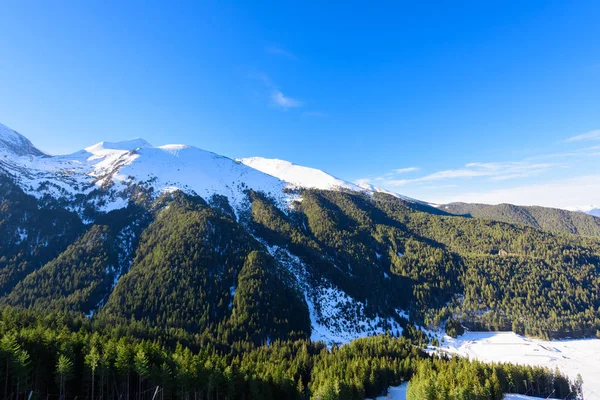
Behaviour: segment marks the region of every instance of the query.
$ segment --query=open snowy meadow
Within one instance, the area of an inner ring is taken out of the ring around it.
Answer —
[[[405,383],[400,386],[394,387],[389,388],[387,396],[381,396],[376,398],[376,400],[406,400],[406,396],[408,385],[409,384]],[[528,396],[516,394],[506,394],[503,400],[539,400],[539,398]],[[548,400],[556,400],[554,399],[545,399]]]
[[[470,332],[456,338],[444,336],[444,344],[439,348],[431,349],[472,359],[476,359],[487,362],[506,362],[515,364],[544,366],[552,369],[557,368],[572,380],[576,380],[577,374],[581,374],[584,384],[584,400],[600,400],[600,339],[577,339],[549,341],[529,338],[510,332]],[[378,397],[377,400],[391,399],[396,400],[406,400],[407,383],[397,387],[390,388],[387,396]],[[516,394],[507,394],[504,399],[511,400],[532,400],[538,398]]]
[[[536,365],[543,366],[553,369],[557,367],[563,373],[567,375],[574,381],[579,373],[582,377],[584,384],[584,396],[586,400],[600,399],[600,339],[580,339],[548,341],[528,338],[511,332],[470,332],[455,339],[446,337],[441,350],[464,357],[491,362],[506,362],[524,365]]]

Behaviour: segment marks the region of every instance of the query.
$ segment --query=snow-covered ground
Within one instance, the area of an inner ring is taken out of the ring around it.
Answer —
[[[298,165],[285,160],[259,157],[239,158],[237,161],[250,167],[262,172],[278,178],[294,187],[328,190],[342,189],[370,193],[384,193],[392,195],[396,197],[415,202],[417,201],[388,190],[380,188],[365,182],[355,184],[335,177],[321,170],[309,167]]]
[[[401,385],[396,387],[389,387],[387,396],[380,396],[375,399],[378,400],[405,400],[406,398],[406,393],[408,385],[409,384],[405,383]]]
[[[380,396],[375,399],[378,400],[406,400],[406,393],[409,384],[405,383],[401,385],[396,387],[389,387],[387,396]],[[506,394],[503,400],[539,400],[539,398],[517,394]],[[547,399],[550,400],[556,400],[554,399]]]
[[[252,157],[248,158],[241,158],[237,160],[243,164],[260,171],[278,178],[294,186],[327,190],[341,188],[357,191],[363,191],[366,190],[352,183],[344,181],[318,169],[297,165],[285,160],[275,159],[271,159],[260,157]]]
[[[322,285],[310,285],[308,268],[300,258],[294,255],[287,249],[276,246],[270,246],[259,238],[256,239],[265,245],[271,255],[283,265],[289,271],[299,292],[303,294],[309,311],[311,322],[311,340],[323,342],[330,346],[336,344],[344,344],[358,338],[382,334],[389,331],[399,335],[402,333],[402,326],[392,317],[385,318],[379,315],[366,316],[364,303],[350,296],[340,289],[324,280]],[[408,314],[402,310],[398,309],[396,311],[399,317],[408,319]]]
[[[545,366],[551,369],[557,368],[574,381],[579,373],[583,379],[584,396],[586,400],[595,399],[600,399],[600,339],[591,339],[547,341],[527,338],[511,332],[470,332],[455,339],[447,337],[444,338],[445,342],[440,350],[461,356],[488,362],[507,362],[516,364]],[[512,397],[517,400],[523,397]]]

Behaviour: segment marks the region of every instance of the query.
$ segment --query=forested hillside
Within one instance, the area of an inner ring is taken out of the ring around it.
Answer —
[[[497,399],[505,391],[573,396],[577,389],[555,371],[506,365],[487,366],[466,361],[434,360],[419,350],[435,339],[426,329],[444,329],[453,336],[465,328],[504,329],[541,337],[595,336],[600,328],[600,238],[551,232],[524,225],[450,215],[420,203],[385,194],[332,190],[299,189],[289,192],[289,206],[263,192],[246,189],[236,208],[222,195],[206,198],[177,191],[156,195],[149,186],[130,185],[127,205],[105,213],[93,208],[72,209],[68,202],[31,196],[5,175],[0,182],[1,278],[0,365],[6,395],[46,394],[111,398],[145,398],[158,389],[165,398],[238,399],[361,399],[383,393],[387,387],[411,379],[409,398],[425,398],[423,393],[448,393],[449,398]],[[371,339],[352,339],[379,334]]]
[[[578,234],[589,236],[600,236],[600,218],[585,213],[537,206],[519,206],[508,204],[491,205],[470,203],[450,203],[440,207],[440,209],[452,214],[493,220],[510,223],[522,224],[553,232]]]
[[[53,203],[45,204],[28,195],[5,178],[0,226],[4,233],[2,263],[2,304],[29,309],[78,313],[122,324],[135,323],[168,331],[180,329],[225,343],[243,339],[258,344],[286,338],[310,338],[338,342],[374,333],[412,331],[409,323],[434,328],[448,326],[450,331],[460,330],[460,325],[482,329],[504,329],[542,337],[595,336],[600,327],[600,238],[553,233],[519,224],[443,215],[419,204],[380,193],[372,195],[346,191],[301,190],[301,199],[284,210],[264,193],[247,190],[246,209],[234,210],[223,195],[206,199],[177,192],[157,198],[139,196],[125,208],[98,215],[91,223]]]

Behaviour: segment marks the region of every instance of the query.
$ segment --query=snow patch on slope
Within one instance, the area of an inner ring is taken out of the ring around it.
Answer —
[[[343,344],[358,338],[382,334],[388,331],[400,335],[402,332],[402,328],[394,317],[385,318],[378,315],[370,318],[365,315],[365,304],[349,296],[344,292],[330,283],[325,281],[316,286],[310,284],[308,268],[301,260],[286,249],[275,246],[269,246],[261,240],[270,253],[281,265],[287,268],[295,278],[298,291],[303,294],[309,311],[311,323],[311,340],[324,342],[328,345]],[[407,314],[397,309],[398,317],[403,317]]]

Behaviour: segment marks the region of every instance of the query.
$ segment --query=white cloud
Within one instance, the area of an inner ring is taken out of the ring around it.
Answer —
[[[465,165],[464,168],[438,171],[418,178],[410,179],[395,179],[395,175],[401,173],[410,172],[418,170],[414,167],[396,170],[394,170],[382,176],[371,179],[378,182],[384,186],[397,187],[426,182],[483,177],[493,181],[498,181],[529,177],[538,175],[546,171],[556,165],[548,163],[533,163],[522,161],[520,162],[501,162],[479,163],[470,163]]]
[[[587,175],[578,177],[558,180],[547,183],[516,186],[508,188],[477,192],[471,192],[435,199],[439,204],[459,201],[473,203],[497,204],[504,203],[523,205],[537,205],[568,209],[588,207],[592,204],[600,205],[600,175]]]
[[[422,189],[437,189],[435,190],[442,189],[455,188],[459,186],[455,184],[448,184],[446,185],[435,185],[423,186]]]
[[[536,205],[561,208],[576,209],[590,208],[590,204],[600,208],[600,173],[596,159],[600,154],[600,145],[591,141],[600,141],[600,129],[568,138],[562,142],[584,143],[589,141],[588,146],[529,157],[517,161],[487,162],[473,162],[457,168],[438,170],[428,174],[420,174],[415,177],[399,175],[405,171],[413,172],[412,167],[389,171],[378,176],[362,179],[366,183],[375,183],[379,186],[415,198],[440,204],[458,201],[492,204],[505,203],[524,205]]]
[[[298,58],[295,54],[280,47],[271,45],[273,46],[268,46],[265,48],[266,52],[271,54],[284,56],[291,59],[297,60]]]
[[[392,173],[397,174],[402,174],[406,173],[415,172],[419,170],[419,168],[415,167],[408,167],[406,168],[401,168],[392,170]]]
[[[526,161],[557,159],[564,158],[581,157],[579,158],[588,157],[593,157],[600,156],[600,145],[593,146],[582,148],[567,152],[547,154],[527,158]]]
[[[289,96],[285,95],[279,88],[270,78],[267,74],[260,72],[251,74],[252,78],[253,78],[263,83],[263,84],[270,93],[270,101],[272,105],[278,108],[285,110],[302,106],[303,102],[299,101],[299,100]]]
[[[404,168],[400,168],[394,169],[380,176],[373,177],[369,177],[361,178],[354,182],[359,185],[362,184],[369,185],[376,181],[380,185],[397,186],[401,186],[411,180],[404,179],[400,180],[395,177],[399,175],[418,171],[421,168],[415,167],[406,167]]]
[[[279,90],[273,90],[271,95],[271,99],[274,105],[283,109],[294,108],[302,106],[302,102],[298,100],[291,97],[285,95]]]
[[[563,141],[564,142],[574,142],[587,141],[591,141],[600,140],[600,130],[593,130],[588,132],[568,138]]]

